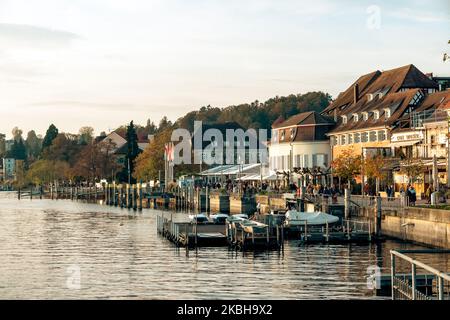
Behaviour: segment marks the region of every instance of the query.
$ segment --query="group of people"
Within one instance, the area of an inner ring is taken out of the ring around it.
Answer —
[[[409,206],[415,206],[416,200],[417,202],[417,197],[415,188],[411,185],[407,185],[406,190],[402,184],[399,191],[402,198],[405,194],[406,195],[408,202]]]

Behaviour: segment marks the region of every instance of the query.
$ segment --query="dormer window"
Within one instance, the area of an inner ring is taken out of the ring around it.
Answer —
[[[380,115],[380,112],[378,110],[374,110],[373,112],[374,118],[374,120],[378,120]]]
[[[370,93],[371,94],[367,94],[367,101],[369,102],[373,100],[374,96],[374,94]]]
[[[291,128],[290,131],[290,138],[293,139],[294,137],[295,132],[294,128]]]
[[[368,112],[362,112],[362,115],[363,121],[367,121],[368,119]]]
[[[345,124],[347,123],[347,116],[343,115],[345,116],[342,116],[342,123]]]
[[[387,119],[391,116],[391,112],[390,108],[386,108],[384,109],[385,115],[385,119]]]
[[[285,137],[285,130],[283,130],[282,129],[281,134],[280,140],[283,141],[284,141]]]
[[[354,122],[358,122],[359,121],[359,117],[357,113],[355,113],[354,112],[353,117]]]

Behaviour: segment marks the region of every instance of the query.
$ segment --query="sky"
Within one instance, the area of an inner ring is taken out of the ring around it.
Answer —
[[[144,125],[149,118],[156,123],[165,115],[174,120],[205,105],[220,107],[310,91],[325,91],[335,97],[361,75],[376,70],[386,70],[412,63],[424,72],[450,76],[450,62],[443,62],[443,52],[449,52],[450,2],[418,0],[399,1],[259,0],[66,0],[0,0],[0,132],[10,137],[12,128],[17,126],[25,132],[32,130],[43,135],[51,122],[61,131],[77,133],[81,126],[93,126],[96,134],[109,131],[132,120]]]

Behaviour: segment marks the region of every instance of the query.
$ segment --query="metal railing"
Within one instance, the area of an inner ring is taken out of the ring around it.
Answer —
[[[450,274],[438,270],[424,263],[406,255],[407,254],[449,254],[450,250],[441,250],[438,249],[434,250],[390,250],[391,260],[391,295],[393,300],[450,300]],[[410,264],[410,275],[401,274],[397,274],[396,263],[396,259],[400,259],[400,262],[405,262]],[[422,274],[422,279],[425,279],[425,290],[419,291],[417,287],[417,283],[419,278],[418,268],[429,273],[427,274]]]

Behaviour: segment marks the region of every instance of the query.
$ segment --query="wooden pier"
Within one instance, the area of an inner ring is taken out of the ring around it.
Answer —
[[[177,246],[189,248],[223,246],[228,246],[240,250],[254,250],[277,249],[282,247],[283,236],[281,229],[276,228],[276,233],[268,225],[248,220],[230,218],[225,225],[221,225],[209,223],[203,224],[192,223],[188,221],[174,221],[172,217],[157,216],[157,232]]]

